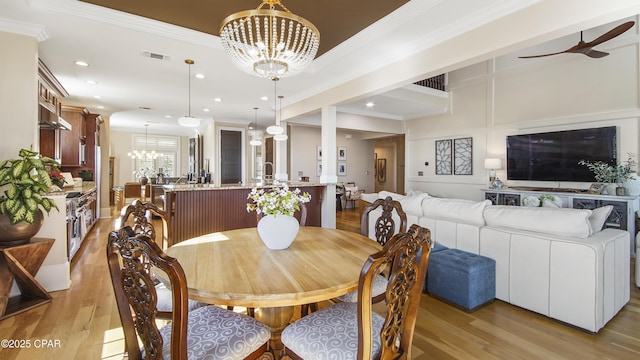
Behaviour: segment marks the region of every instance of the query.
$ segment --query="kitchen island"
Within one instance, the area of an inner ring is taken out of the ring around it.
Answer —
[[[164,190],[165,195],[164,208],[168,216],[168,224],[170,235],[170,246],[190,238],[210,233],[241,228],[253,227],[257,226],[257,217],[255,212],[247,212],[246,205],[249,201],[247,197],[253,187],[268,188],[273,185],[258,184],[215,186],[211,184],[165,185]],[[321,226],[321,213],[322,195],[325,185],[315,184],[305,182],[287,183],[290,189],[298,188],[303,192],[308,192],[311,196],[311,201],[305,204],[307,208],[306,226]]]

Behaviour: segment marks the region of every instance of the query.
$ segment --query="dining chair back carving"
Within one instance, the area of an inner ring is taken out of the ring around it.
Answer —
[[[131,204],[121,209],[121,214],[116,224],[116,229],[120,228],[126,225],[130,225],[136,234],[143,234],[152,239],[157,241],[155,228],[153,224],[153,217],[156,216],[160,218],[162,225],[162,241],[161,245],[162,249],[165,249],[172,245],[170,235],[169,237],[168,217],[166,213],[158,208],[153,202],[146,202],[139,200],[134,200]]]
[[[125,337],[125,345],[128,359],[191,359],[198,356],[216,358],[223,354],[230,359],[257,359],[266,351],[270,333],[266,327],[250,317],[232,312],[215,306],[203,306],[191,311],[188,307],[187,281],[183,270],[178,261],[164,253],[157,244],[143,234],[136,235],[130,226],[125,226],[109,234],[107,248],[107,259],[119,313]],[[172,292],[172,305],[171,322],[160,329],[156,322],[158,310],[157,305],[158,297],[152,276],[145,262],[152,266],[152,272],[161,272],[168,281]],[[138,346],[138,337],[142,344],[142,350]]]
[[[362,269],[358,284],[358,303],[341,302],[306,316],[286,327],[282,334],[282,340],[287,355],[294,359],[304,359],[308,360],[329,358],[342,359],[411,359],[411,347],[421,295],[428,264],[432,242],[429,230],[418,225],[412,225],[408,232],[395,234],[387,241],[382,250],[369,256]],[[383,317],[372,310],[372,285],[376,277],[385,269],[390,269],[385,294],[386,313]],[[324,334],[320,338],[313,334]]]
[[[407,217],[399,201],[394,200],[388,195],[385,199],[378,199],[364,209],[361,219],[361,234],[369,237],[371,225],[369,223],[369,217],[373,211],[381,207],[382,213],[373,224],[373,229],[375,233],[375,240],[383,246],[396,232],[405,232],[407,228]],[[394,210],[400,222],[397,226],[394,218]]]

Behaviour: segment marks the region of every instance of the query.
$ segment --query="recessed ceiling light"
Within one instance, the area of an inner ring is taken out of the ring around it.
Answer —
[[[94,85],[98,84],[98,82],[94,80],[86,80],[86,83],[89,84]]]
[[[196,78],[200,79],[204,79],[207,77],[203,74],[199,73],[195,75]]]
[[[210,112],[210,109],[205,107],[204,109],[203,107],[203,111],[206,112]]]
[[[218,97],[217,97],[213,99],[215,100],[213,101],[218,102],[222,102],[222,99]]]
[[[370,101],[366,103],[366,106],[369,107],[373,107],[375,104],[372,102]]]
[[[86,62],[82,61],[79,60],[74,62],[76,65],[84,67],[88,67],[90,65]]]
[[[266,101],[269,99],[267,96],[263,96],[262,95],[261,100]]]
[[[173,116],[169,115],[165,115],[165,118],[170,118]]]
[[[100,105],[98,105],[97,108],[100,109],[104,109],[104,106]]]
[[[97,99],[102,99],[102,96],[98,95],[94,95],[93,97]]]

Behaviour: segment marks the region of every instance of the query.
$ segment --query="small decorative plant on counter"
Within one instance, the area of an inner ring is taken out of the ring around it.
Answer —
[[[579,161],[579,164],[587,167],[594,175],[597,182],[608,184],[621,184],[631,179],[632,177],[632,172],[630,158],[625,165],[611,165],[601,161],[597,161],[592,163],[584,160]]]
[[[39,156],[37,152],[21,149],[19,153],[19,159],[13,159],[5,160],[0,163],[0,188],[4,189],[4,193],[0,197],[0,213],[9,216],[13,225],[23,221],[32,224],[41,208],[49,213],[52,208],[58,208],[51,199],[44,197],[53,185],[50,176],[50,171],[59,171],[57,162],[51,158]]]
[[[267,248],[274,250],[281,250],[289,247],[297,235],[299,228],[299,221],[293,216],[295,211],[300,210],[300,204],[305,203],[310,201],[311,197],[309,193],[303,193],[297,188],[291,192],[285,183],[284,185],[275,185],[271,190],[253,188],[247,197],[253,201],[247,204],[247,211],[256,211],[257,214],[265,214],[260,219],[257,226],[257,232]]]
[[[281,186],[274,186],[269,192],[263,189],[253,188],[248,196],[253,202],[247,204],[247,211],[255,211],[259,214],[272,215],[279,215],[281,214],[291,216],[298,210],[300,210],[300,203],[304,203],[309,202],[311,198],[310,194],[306,192],[301,194],[301,191],[297,188],[291,192],[288,186],[285,184]]]

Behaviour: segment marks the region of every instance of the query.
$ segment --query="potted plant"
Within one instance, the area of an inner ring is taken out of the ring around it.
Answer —
[[[578,163],[583,165],[593,172],[597,182],[605,183],[608,195],[616,195],[616,192],[615,188],[632,179],[632,174],[631,165],[628,161],[626,165],[613,165],[600,161],[593,162],[593,163],[582,160]]]
[[[0,242],[4,245],[14,245],[26,242],[37,233],[42,225],[44,218],[41,210],[45,210],[48,214],[52,208],[57,208],[55,202],[45,196],[53,185],[51,180],[50,173],[59,171],[57,162],[47,157],[40,157],[37,152],[21,149],[19,153],[19,158],[5,160],[0,163],[0,189],[4,190],[0,198],[0,236]]]
[[[260,237],[268,248],[277,250],[287,248],[293,241],[299,229],[299,224],[294,215],[295,211],[300,210],[300,204],[305,203],[310,201],[311,197],[309,193],[303,193],[297,188],[293,191],[285,184],[275,186],[268,191],[263,189],[253,188],[247,197],[253,201],[246,205],[248,211],[256,211],[257,214],[265,214],[258,223],[257,229]]]

